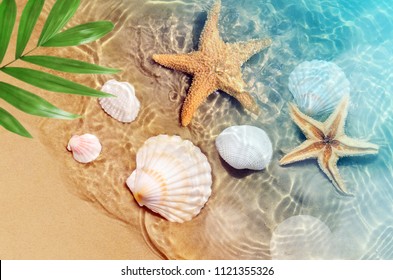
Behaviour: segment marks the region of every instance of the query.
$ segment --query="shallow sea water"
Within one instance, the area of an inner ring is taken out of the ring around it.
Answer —
[[[393,160],[393,97],[392,93],[393,77],[393,7],[389,1],[321,0],[286,1],[280,0],[223,0],[220,19],[220,33],[224,41],[230,42],[269,37],[273,40],[272,46],[251,58],[243,67],[243,76],[262,111],[259,117],[250,116],[237,102],[224,93],[213,93],[199,109],[189,127],[184,128],[179,125],[180,108],[192,79],[182,73],[166,69],[150,60],[153,53],[184,53],[197,49],[199,36],[213,1],[209,0],[158,1],[150,0],[82,0],[80,8],[69,25],[104,19],[114,21],[116,29],[100,41],[85,46],[63,49],[49,49],[50,54],[80,59],[122,69],[121,73],[114,75],[65,76],[98,89],[105,81],[113,78],[133,84],[142,107],[138,118],[132,124],[122,124],[109,117],[101,110],[96,99],[65,95],[45,96],[62,109],[85,115],[83,119],[70,122],[42,119],[39,125],[44,134],[41,140],[53,154],[63,150],[64,175],[70,182],[70,191],[112,217],[124,223],[130,230],[140,232],[151,249],[164,259],[257,259],[284,258],[325,259],[393,259]],[[293,99],[287,87],[289,74],[301,62],[315,59],[332,61],[342,68],[351,84],[351,102],[345,130],[349,136],[366,140],[379,145],[380,149],[378,156],[344,158],[339,161],[338,167],[350,192],[355,197],[345,197],[339,194],[319,168],[315,160],[301,162],[283,167],[278,166],[279,159],[305,139],[288,115],[288,105]],[[159,134],[175,134],[190,140],[206,154],[213,170],[212,195],[200,214],[191,221],[183,224],[171,223],[145,209],[138,206],[124,183],[135,167],[135,154],[146,139]],[[273,159],[264,171],[241,171],[233,169],[220,159],[214,144],[215,137],[228,126],[242,124],[254,125],[265,130],[273,143]],[[103,145],[102,155],[94,162],[85,166],[75,162],[65,148],[70,136],[84,133],[96,133]],[[281,223],[292,217],[299,217],[281,225],[289,224],[295,232],[282,231],[272,234]],[[305,243],[309,246],[295,246],[293,240]],[[48,1],[46,8],[47,13],[53,1]],[[279,254],[275,246],[280,246]]]

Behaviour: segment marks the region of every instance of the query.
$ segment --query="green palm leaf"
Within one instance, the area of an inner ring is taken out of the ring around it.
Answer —
[[[31,134],[26,130],[18,120],[5,110],[4,109],[0,107],[0,125],[1,125],[6,129],[12,132],[25,137],[32,138]]]
[[[81,116],[74,114],[66,112],[56,107],[42,98],[34,94],[22,89],[6,83],[0,81],[0,98],[4,100],[18,109],[26,113],[33,115],[44,117],[63,119],[75,119]]]
[[[112,68],[104,67],[89,63],[71,59],[52,56],[25,56],[21,58],[24,61],[41,66],[51,69],[59,71],[71,73],[92,74],[114,74],[119,72],[120,70]]]
[[[11,61],[0,67],[0,71],[29,84],[49,91],[96,97],[111,97],[111,95],[48,73],[27,68],[9,67],[15,62],[20,60],[58,71],[73,73],[104,74],[114,74],[120,70],[100,66],[81,61],[65,58],[50,56],[31,56],[23,55],[44,5],[45,0],[28,0],[20,18],[15,55],[15,60]],[[27,55],[39,47],[48,46],[73,46],[88,43],[103,37],[114,28],[113,23],[106,21],[91,22],[76,26],[62,32],[61,31],[75,13],[81,0],[57,0],[51,10],[41,32],[37,47],[26,52]],[[80,116],[59,109],[44,99],[28,91],[4,82],[0,82],[0,98],[22,111],[36,116],[63,119],[74,119]],[[0,0],[0,65],[7,51],[15,22],[17,10],[15,0]],[[18,120],[4,109],[0,108],[0,125],[10,131],[26,137],[32,137]]]
[[[15,58],[18,59],[23,53],[28,42],[30,38],[34,27],[42,10],[45,0],[29,0],[26,5],[21,16],[19,25],[16,50]]]
[[[80,0],[57,0],[50,12],[44,26],[38,42],[37,46],[41,46],[59,32],[68,22],[75,13],[80,3]]]
[[[47,47],[53,47],[76,46],[92,42],[104,36],[108,33],[113,30],[114,26],[112,22],[106,21],[98,21],[96,22],[91,22],[76,26],[55,35],[49,40],[42,44],[42,46]]]
[[[85,86],[65,79],[57,76],[40,71],[26,68],[14,67],[5,67],[0,70],[5,73],[27,83],[46,90],[63,93],[82,95],[94,97],[112,97],[113,95],[102,92]]]
[[[7,50],[10,40],[14,24],[15,24],[16,13],[17,11],[15,0],[3,0],[0,5],[0,64],[2,62]]]

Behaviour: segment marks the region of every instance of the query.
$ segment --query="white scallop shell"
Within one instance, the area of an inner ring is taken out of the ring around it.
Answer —
[[[316,217],[305,215],[297,215],[289,218],[280,223],[274,231],[272,237],[270,244],[270,250],[272,259],[286,260],[291,259],[299,260],[304,259],[308,260],[313,259],[335,259],[340,258],[339,250],[335,241],[334,236],[328,226]]]
[[[268,165],[271,160],[273,151],[272,144],[268,136],[265,131],[257,127],[246,125],[242,125],[240,126],[232,126],[227,128],[219,134],[215,141],[216,147],[220,155],[228,164],[237,169],[241,169],[262,170]]]
[[[109,115],[118,121],[127,123],[135,120],[139,112],[140,107],[140,103],[135,95],[135,91],[134,87],[130,84],[126,82],[119,82],[113,79],[106,82],[103,86],[101,90],[104,92],[112,94],[117,97],[113,97],[99,98],[99,102],[103,110]]]
[[[95,160],[101,153],[102,147],[99,140],[95,135],[89,134],[85,134],[80,136],[76,135],[72,136],[67,145],[67,150],[72,152],[75,160],[81,163],[88,163]]]
[[[323,115],[332,112],[342,98],[350,93],[350,84],[346,77],[345,73],[335,63],[319,60],[301,62],[290,74],[288,83],[288,87],[292,94],[296,103],[299,107],[301,111],[310,116]]]
[[[210,196],[212,183],[211,168],[206,156],[195,146],[189,140],[183,140],[178,136],[159,135],[159,136],[149,138],[137,152],[136,161],[136,168],[126,182],[134,197],[140,206],[145,206],[172,222],[177,222],[181,223],[190,220],[199,213],[201,209],[205,204]]]

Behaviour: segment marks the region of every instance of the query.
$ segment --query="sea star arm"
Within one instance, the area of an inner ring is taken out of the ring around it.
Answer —
[[[323,147],[323,143],[314,141],[312,140],[306,140],[299,146],[283,157],[280,161],[280,165],[284,165],[299,161],[300,161],[311,158],[316,158],[318,157],[320,152]]]
[[[187,126],[190,123],[194,113],[205,99],[213,92],[217,89],[216,84],[213,78],[208,76],[200,75],[196,74],[193,79],[189,92],[183,104],[181,115],[181,122],[183,126]]]
[[[290,104],[290,113],[291,117],[293,120],[302,131],[308,139],[317,140],[323,140],[324,138],[323,128],[323,124],[315,120],[301,112],[296,105],[292,104]]]
[[[198,63],[196,63],[196,58],[199,54],[196,52],[191,52],[193,53],[183,54],[154,54],[152,57],[153,60],[161,65],[171,69],[177,70],[183,72],[190,74],[193,74],[198,68]]]
[[[257,115],[259,115],[260,111],[260,109],[257,105],[255,101],[251,95],[247,92],[240,92],[242,93],[234,94],[230,94],[234,97],[240,102],[242,106],[251,112]]]
[[[265,39],[258,39],[252,40],[245,42],[239,42],[228,44],[227,43],[228,53],[232,54],[236,54],[237,55],[230,58],[238,61],[236,63],[240,66],[254,55],[264,49],[270,46],[272,42],[273,41],[269,38]]]
[[[215,55],[220,50],[224,43],[220,37],[219,34],[218,24],[221,5],[221,1],[217,0],[208,15],[208,18],[206,22],[200,38],[199,50],[204,53]]]
[[[245,90],[246,86],[245,82],[242,79],[240,72],[231,76],[236,78],[234,79],[223,79],[219,76],[217,79],[219,89],[227,93],[238,100],[244,108],[257,115],[260,113],[260,109],[253,98],[250,93]]]
[[[379,149],[378,145],[356,139],[351,138],[345,135],[343,135],[338,139],[339,143],[340,144],[336,147],[335,147],[337,155],[341,157],[350,156],[357,156],[369,154],[377,154]]]
[[[326,147],[323,152],[322,151],[318,157],[318,163],[321,169],[332,182],[339,192],[345,194],[350,195],[348,192],[340,175],[337,166],[337,162],[339,158],[333,151],[331,147],[332,146],[326,146]]]
[[[325,122],[324,124],[326,128],[326,129],[325,133],[328,138],[336,138],[342,135],[344,135],[344,128],[346,117],[347,117],[349,101],[349,95],[345,95],[341,100],[338,105],[334,111]]]

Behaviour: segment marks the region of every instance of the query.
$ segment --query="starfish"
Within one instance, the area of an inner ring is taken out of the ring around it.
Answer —
[[[185,54],[156,54],[152,57],[154,61],[166,67],[193,75],[193,80],[190,89],[182,106],[181,119],[181,124],[186,127],[190,122],[195,112],[208,96],[217,90],[221,90],[229,94],[235,98],[247,109],[253,113],[258,114],[259,109],[255,102],[246,89],[246,84],[242,78],[241,68],[242,64],[259,51],[267,47],[272,43],[271,39],[251,40],[247,42],[227,43],[223,42],[219,35],[218,26],[219,15],[221,4],[220,0],[218,0],[209,13],[208,18],[201,35],[200,40],[200,44],[198,50]]]
[[[340,157],[365,155],[378,153],[378,146],[361,140],[351,138],[345,135],[344,128],[345,121],[347,116],[349,100],[349,96],[347,94],[339,103],[334,111],[324,123],[315,120],[301,112],[294,104],[290,104],[290,115],[293,120],[305,135],[307,139],[300,145],[281,159],[279,163],[283,165],[311,158],[317,158],[319,166],[340,193],[349,195],[337,168],[337,162]]]

